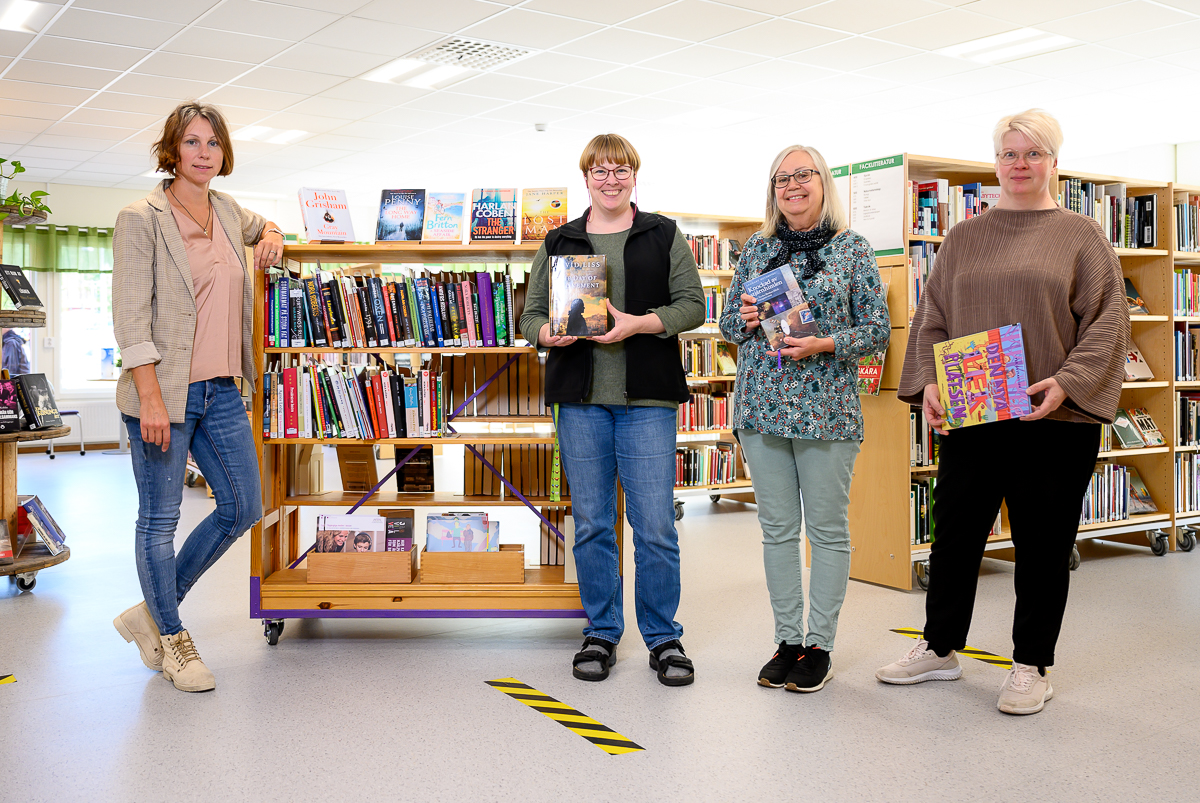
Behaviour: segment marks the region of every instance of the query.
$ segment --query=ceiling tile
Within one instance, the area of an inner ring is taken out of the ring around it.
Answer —
[[[1161,4],[1173,7],[1196,15],[1200,15],[1200,0],[1160,0]]]
[[[127,167],[145,166],[142,172],[154,165],[148,152],[143,152],[136,155],[123,152],[106,151],[95,155],[88,160],[89,164],[121,165]]]
[[[826,0],[724,0],[726,4],[773,15],[785,15],[828,1]]]
[[[216,88],[219,84],[192,80],[144,75],[130,73],[122,77],[110,87],[110,91],[130,94],[145,95],[164,98],[171,98],[179,102],[186,98],[199,97]]]
[[[1135,56],[1110,50],[1096,45],[1085,44],[1036,56],[1005,62],[1005,68],[1027,72],[1050,78],[1098,73],[1108,75],[1123,65],[1135,60]],[[1099,71],[1095,68],[1101,63],[1105,69]]]
[[[500,137],[521,131],[527,131],[529,128],[528,124],[492,119],[478,118],[468,118],[455,124],[454,130],[465,133],[489,137]]]
[[[60,104],[75,106],[86,100],[93,94],[92,90],[4,79],[0,81],[0,98]]]
[[[66,137],[78,137],[87,140],[94,140],[99,143],[111,143],[123,140],[137,132],[137,129],[124,128],[112,126],[94,125],[74,122],[73,116],[50,127],[45,133]]]
[[[1126,2],[1126,0],[1054,0],[1050,2],[1043,0],[977,0],[969,5],[972,12],[981,14],[1025,26],[1037,26],[1049,20],[1056,20]]]
[[[926,82],[920,86],[926,87],[934,98],[939,97],[938,93],[943,93],[946,98],[960,97],[1007,89],[1032,83],[1038,80],[1035,76],[996,66],[987,66],[973,71],[941,77],[931,82]],[[1019,104],[1019,96],[1013,96],[1015,103]]]
[[[407,104],[402,108],[415,110],[440,112],[459,115],[474,115],[486,112],[505,104],[507,100],[455,94],[443,91],[430,94]]]
[[[171,112],[178,104],[179,99],[151,97],[107,91],[100,94],[88,102],[87,107],[102,110],[123,111],[146,114],[165,115]]]
[[[48,32],[56,36],[114,44],[153,49],[163,44],[168,38],[182,30],[182,26],[177,24],[73,8],[68,8],[53,24]]]
[[[402,105],[429,94],[434,91],[396,84],[371,82],[363,80],[347,80],[320,94],[323,97],[367,103],[384,108]]]
[[[247,63],[160,51],[153,54],[134,69],[135,73],[185,79],[200,79],[213,82],[224,83],[251,69],[253,65]]]
[[[260,66],[232,82],[238,86],[308,95],[318,94],[346,80],[343,76],[333,76],[306,71]]]
[[[222,102],[219,106],[230,127],[235,128],[247,125],[257,124],[264,117],[271,112],[263,109],[242,107]]]
[[[465,36],[537,49],[550,49],[599,30],[601,26],[595,23],[518,9],[512,9],[463,30],[461,34]]]
[[[131,158],[143,156],[150,158],[149,144],[131,140],[114,145],[107,150],[104,154],[113,155],[122,155]]]
[[[451,94],[460,94],[496,98],[511,101],[519,101],[558,88],[559,84],[492,72],[480,75],[461,82],[455,85]]]
[[[478,0],[438,0],[434,2],[397,3],[392,0],[375,0],[356,10],[354,16],[447,33],[452,33],[502,11],[504,7]]]
[[[452,129],[446,130],[432,130],[419,133],[406,140],[405,145],[411,144],[420,147],[434,146],[451,148],[461,151],[466,151],[478,145],[480,139],[478,134],[464,133],[457,126]]]
[[[864,33],[884,27],[920,18],[946,9],[928,0],[833,0],[827,3],[790,14],[789,18],[853,33]]]
[[[741,52],[703,45],[695,45],[643,62],[641,66],[658,70],[673,72],[693,77],[709,77],[735,69],[766,61],[764,57]]]
[[[673,0],[607,0],[601,4],[591,0],[529,0],[522,8],[553,13],[575,18],[611,25],[665,5]]]
[[[147,159],[145,163],[137,165],[109,164],[100,162],[90,159],[80,164],[77,171],[95,174],[128,177],[146,172],[154,165]],[[72,176],[78,175],[74,170]]]
[[[641,97],[619,103],[604,109],[605,113],[624,117],[648,120],[658,120],[687,113],[692,113],[702,108],[693,104]]]
[[[1187,52],[1159,57],[1158,61],[1172,65],[1186,71],[1184,74],[1195,79],[1194,73],[1190,72],[1195,70],[1197,66],[1197,57],[1195,53]]]
[[[833,76],[837,72],[814,66],[779,60],[762,63],[721,75],[722,80],[756,87],[785,86],[795,87],[800,92],[799,86],[819,79]]]
[[[928,50],[933,50],[1009,31],[1017,28],[1015,24],[956,9],[949,9],[933,15],[873,32],[873,37]]]
[[[541,122],[550,123],[562,120],[575,114],[572,110],[529,103],[516,103],[508,106],[501,107],[485,115],[486,117],[531,125]]]
[[[253,36],[204,28],[189,28],[162,49],[172,52],[247,63],[260,63],[277,55],[292,44],[286,40],[257,36]]]
[[[613,115],[602,111],[598,112],[580,114],[564,120],[559,124],[561,128],[576,130],[592,136],[604,132],[624,133],[643,122],[641,120]]]
[[[376,145],[378,140],[325,133],[313,137],[305,141],[306,145],[316,148],[323,147],[352,152],[364,151]]]
[[[22,148],[22,158],[21,160],[29,172],[25,174],[24,180],[29,180],[29,174],[36,170],[58,171],[71,170],[79,165],[81,160],[63,160],[37,156],[24,156],[24,152],[27,148]]]
[[[329,47],[306,42],[298,44],[271,60],[269,64],[274,67],[309,70],[314,72],[347,77],[358,76],[389,61],[390,57],[382,54],[368,53]]]
[[[920,54],[881,65],[860,70],[860,74],[915,84],[941,77],[979,69],[981,65],[964,59],[952,58],[931,53]]]
[[[296,41],[302,40],[340,19],[340,15],[316,10],[282,6],[274,3],[259,2],[255,0],[227,0],[204,18],[202,24],[207,28],[249,34],[269,32],[272,37]]]
[[[627,67],[580,82],[581,86],[614,91],[624,91],[643,94],[650,94],[677,87],[689,81],[689,77],[637,67]]]
[[[120,75],[118,71],[94,69],[80,66],[49,63],[22,58],[10,69],[5,78],[12,80],[54,84],[69,87],[96,89],[101,88]]]
[[[316,134],[330,131],[344,125],[346,120],[332,117],[323,117],[311,114],[300,114],[289,112],[281,112],[263,118],[257,122],[262,125],[278,129],[291,130],[301,130]]]
[[[307,98],[303,94],[235,86],[223,86],[203,96],[204,101],[219,104],[225,104],[247,108],[280,111]]]
[[[856,103],[860,102],[868,108],[870,104],[866,97],[875,93],[900,87],[896,82],[862,75],[843,74],[811,83],[804,88],[802,93],[805,97],[812,95],[829,99],[839,99],[854,98]]]
[[[923,51],[918,49],[863,37],[854,37],[788,56],[787,60],[810,64],[830,69],[849,71],[861,69],[919,54]]]
[[[0,56],[7,56],[14,57],[20,54],[25,47],[34,39],[34,34],[4,30],[0,30]]]
[[[19,116],[0,116],[0,131],[8,131],[24,133],[39,133],[43,131],[51,125],[51,121],[46,119],[41,119]]]
[[[444,37],[440,34],[378,21],[348,17],[338,21],[309,37],[308,42],[327,46],[397,56],[405,55],[417,49],[433,43]]]
[[[54,137],[40,137],[34,144],[21,149],[23,156],[51,159],[66,162],[78,162],[96,155],[100,148],[86,148],[56,147],[40,144],[42,139],[54,140]]]
[[[88,107],[77,108],[71,115],[69,120],[76,123],[81,123],[108,126],[139,129],[147,126],[159,124],[162,119],[162,115],[121,112]]]
[[[136,62],[151,52],[147,49],[126,47],[87,41],[50,36],[43,36],[30,49],[25,57],[42,61],[124,71],[133,66]]]
[[[848,34],[792,20],[776,19],[709,40],[708,44],[771,57],[778,57],[826,44],[846,38]]]
[[[329,133],[331,134],[369,139],[385,142],[395,141],[411,135],[417,133],[418,129],[397,125],[387,124],[371,121],[361,120],[346,125]]]
[[[1045,30],[1085,41],[1097,42],[1191,21],[1196,18],[1186,13],[1141,0],[1100,9],[1068,18],[1043,23],[1039,27]]]
[[[440,127],[454,124],[462,120],[467,115],[462,115],[430,111],[402,107],[381,112],[370,117],[370,121],[406,127],[421,130]]]
[[[601,61],[564,54],[564,53],[537,53],[501,68],[497,72],[503,74],[511,74],[530,78],[568,83],[574,83],[616,69],[619,65],[610,61]]]
[[[665,54],[686,46],[689,42],[618,28],[609,28],[560,48],[558,52],[616,62],[626,65]]]
[[[560,88],[536,97],[536,104],[567,109],[572,109],[581,111],[599,108],[631,99],[632,94],[573,86]]]
[[[29,142],[37,136],[35,133],[14,131],[0,127],[0,143],[7,145],[23,145]]]
[[[1200,20],[1155,30],[1111,39],[1104,41],[1105,47],[1149,58],[1189,51],[1193,51],[1193,59],[1200,55],[1194,51],[1200,50]],[[1192,62],[1200,66],[1200,60]]]
[[[357,120],[385,110],[388,106],[383,104],[375,103],[366,103],[341,99],[325,96],[317,96],[299,102],[287,111],[298,114],[312,114],[349,120]]]
[[[622,28],[685,39],[696,42],[702,41],[765,21],[769,18],[761,13],[698,0],[681,0],[676,3],[650,12],[622,24]]]
[[[112,13],[182,24],[190,23],[216,4],[219,0],[189,0],[185,3],[181,2],[164,2],[160,0],[76,0],[72,7],[104,11]]]

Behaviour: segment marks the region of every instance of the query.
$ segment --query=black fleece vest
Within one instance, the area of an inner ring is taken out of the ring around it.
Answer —
[[[625,313],[641,315],[654,308],[671,304],[669,283],[671,260],[670,254],[676,232],[675,221],[654,214],[637,211],[624,249]],[[650,334],[638,334],[625,339],[627,399],[649,399],[684,402],[689,396],[676,336],[665,338]],[[549,349],[544,395],[547,402],[582,402],[591,390],[594,343],[582,338],[569,346]],[[545,243],[548,256],[596,254],[586,233],[587,211],[583,216],[550,232]]]

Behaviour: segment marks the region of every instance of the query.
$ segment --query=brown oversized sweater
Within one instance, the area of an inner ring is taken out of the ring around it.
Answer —
[[[937,383],[933,346],[937,342],[1015,323],[1023,325],[1029,385],[1054,376],[1068,397],[1048,418],[1067,421],[1111,423],[1118,407],[1130,326],[1120,262],[1094,219],[1060,208],[1028,211],[995,209],[954,226],[937,252],[935,265],[911,326],[898,394],[899,400],[920,406],[925,385]]]

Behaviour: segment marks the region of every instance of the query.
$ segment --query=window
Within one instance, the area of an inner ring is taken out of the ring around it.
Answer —
[[[116,350],[112,319],[112,278],[110,273],[60,273],[55,275],[59,284],[58,293],[58,357],[59,391],[98,390],[96,380],[102,378],[102,364],[106,349]]]

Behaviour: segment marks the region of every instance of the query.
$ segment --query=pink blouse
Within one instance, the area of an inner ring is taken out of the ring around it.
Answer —
[[[197,312],[189,383],[221,377],[232,377],[241,375],[242,308],[245,273],[233,244],[225,232],[214,211],[212,218],[213,237],[209,239],[198,224],[173,203],[171,209],[184,243],[191,272]]]

